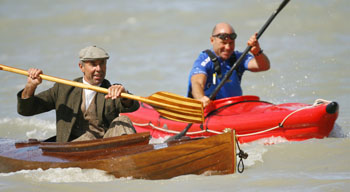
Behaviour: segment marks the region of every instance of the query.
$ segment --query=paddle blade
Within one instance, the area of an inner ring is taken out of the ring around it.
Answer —
[[[154,107],[155,110],[162,116],[168,119],[181,122],[190,123],[203,123],[204,118],[202,113],[197,113],[181,111],[175,111],[167,109],[160,108]]]
[[[191,98],[189,98],[172,93],[168,92],[157,92],[148,97],[148,99],[158,102],[160,102],[174,107],[172,108],[176,108],[184,111],[193,112],[200,112],[200,114],[203,110],[202,102],[199,101]]]
[[[165,92],[156,92],[147,99],[164,104],[164,106],[154,105],[151,104],[161,115],[169,119],[182,122],[193,123],[203,123],[204,119],[202,102],[194,99],[181,96],[173,93]]]

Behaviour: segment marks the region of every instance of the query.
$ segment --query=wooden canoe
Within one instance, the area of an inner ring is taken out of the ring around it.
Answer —
[[[78,167],[84,169],[91,169],[93,168],[103,170],[117,177],[130,177],[140,179],[167,179],[181,175],[192,174],[208,174],[213,175],[234,173],[236,166],[236,154],[235,137],[234,132],[231,132],[203,139],[186,139],[159,144],[148,144],[150,136],[149,133],[142,133],[122,136],[118,137],[88,141],[60,143],[42,142],[34,140],[26,142],[17,142],[13,140],[4,139],[0,139],[0,172],[13,172],[21,170],[31,170],[40,168],[44,170],[51,168],[59,168]]]

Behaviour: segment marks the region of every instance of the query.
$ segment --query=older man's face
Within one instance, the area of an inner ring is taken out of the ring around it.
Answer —
[[[89,84],[93,85],[97,85],[101,84],[105,77],[106,73],[106,59],[97,59],[99,60],[85,61],[84,60],[83,64],[79,63],[79,66],[81,70],[84,74],[84,78]]]

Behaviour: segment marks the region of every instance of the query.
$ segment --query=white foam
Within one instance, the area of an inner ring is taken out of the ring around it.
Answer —
[[[83,182],[106,182],[115,180],[116,178],[112,175],[107,174],[105,171],[94,169],[67,168],[52,168],[47,170],[43,170],[40,168],[35,170],[22,170],[17,172],[5,173],[0,173],[0,177],[13,176],[23,176],[24,178],[32,180],[38,182],[45,182],[60,183]],[[132,179],[131,177],[129,178],[121,178],[129,180]]]
[[[263,163],[263,154],[267,152],[268,150],[268,146],[266,145],[277,144],[279,143],[290,142],[284,138],[280,137],[270,137],[266,138],[263,138],[252,142],[240,144],[240,148],[246,153],[248,154],[248,158],[243,160],[246,167],[252,166],[258,162],[259,162]],[[237,152],[238,154],[238,149]]]
[[[163,143],[164,142],[169,138],[171,137],[169,136],[164,136],[166,137],[152,138],[151,139],[149,142],[151,144]]]
[[[251,166],[252,166],[257,162],[263,162],[263,158],[262,157],[264,153],[268,151],[266,147],[266,146],[259,144],[246,143],[244,144],[240,144],[240,148],[246,153],[248,154],[248,158],[247,159],[243,159],[244,165],[248,167]]]
[[[348,135],[344,133],[344,131],[342,127],[336,123],[335,123],[333,128],[329,136],[329,137],[338,138],[342,138],[349,137],[349,132]]]
[[[45,139],[53,135],[55,135],[56,127],[56,123],[53,121],[51,121],[39,119],[35,117],[31,117],[29,118],[6,118],[0,119],[0,127],[4,127],[7,128],[8,135],[11,137],[11,135],[15,135],[19,133],[25,132],[25,135],[29,138]]]

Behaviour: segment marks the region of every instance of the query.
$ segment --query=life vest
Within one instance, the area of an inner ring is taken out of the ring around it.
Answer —
[[[223,75],[221,71],[221,68],[219,60],[217,56],[209,49],[208,49],[204,51],[209,57],[211,61],[214,65],[215,74],[215,78],[222,79]],[[236,57],[235,53],[232,53],[229,59],[228,58],[228,63],[230,67],[232,67],[236,61]],[[243,74],[243,73],[238,70],[239,68],[238,66],[235,70],[238,77],[239,81],[241,81]],[[191,86],[187,95],[188,97],[193,98],[192,93],[192,89]],[[215,86],[213,83],[211,86]]]
[[[217,78],[221,79],[222,78],[221,67],[218,59],[214,53],[210,50],[208,49],[204,51],[210,58],[214,65],[214,68]],[[236,61],[236,56],[233,52],[228,60],[228,63],[231,68]],[[236,70],[237,76],[238,74],[239,81],[241,81],[242,77],[243,74],[237,69],[239,69],[237,66]]]

